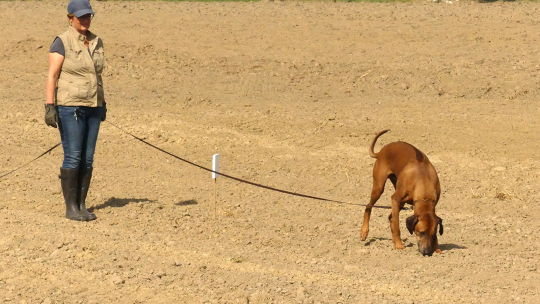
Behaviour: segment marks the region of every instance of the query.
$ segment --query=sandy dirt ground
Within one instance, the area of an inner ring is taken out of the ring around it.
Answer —
[[[362,207],[317,201],[269,191],[222,178],[218,180],[218,218],[214,220],[214,184],[209,173],[162,154],[106,123],[101,126],[89,203],[99,219],[85,224],[66,220],[58,173],[63,158],[60,148],[0,181],[0,303],[538,303],[540,278],[538,181],[540,173],[539,127],[540,61],[539,4],[525,2],[480,4],[476,2],[384,4],[315,2],[207,3],[92,2],[96,15],[91,29],[104,39],[107,63],[104,75],[109,121],[162,148],[209,168],[213,153],[220,153],[222,172],[278,188],[360,204],[369,202],[373,161],[367,153],[368,143],[379,130],[392,129],[379,140],[376,150],[395,140],[407,141],[427,154],[438,171],[443,192],[436,213],[444,219],[445,231],[439,238],[442,254],[424,258],[418,251],[415,238],[408,234],[404,221],[413,211],[401,211],[401,230],[406,250],[394,250],[388,223],[388,210],[374,209],[368,240],[360,241]],[[43,123],[48,46],[67,27],[66,1],[0,2],[0,174],[16,168],[59,142],[59,133]],[[378,204],[390,206],[390,182]]]

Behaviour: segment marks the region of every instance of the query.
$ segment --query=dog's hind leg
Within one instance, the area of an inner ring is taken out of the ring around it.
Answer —
[[[365,241],[368,235],[369,231],[369,222],[372,209],[371,207],[376,203],[384,191],[385,184],[387,179],[388,175],[384,169],[380,164],[380,162],[376,162],[374,166],[373,175],[373,186],[371,194],[371,198],[369,203],[365,210],[364,214],[364,218],[361,231],[361,240]]]

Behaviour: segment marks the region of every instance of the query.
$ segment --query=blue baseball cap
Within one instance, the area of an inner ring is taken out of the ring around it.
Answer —
[[[95,14],[95,12],[93,11],[91,6],[89,0],[71,0],[68,5],[67,8],[69,14],[73,14],[78,18],[84,15],[91,14]]]

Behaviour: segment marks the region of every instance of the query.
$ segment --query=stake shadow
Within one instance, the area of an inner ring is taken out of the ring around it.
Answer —
[[[146,202],[155,203],[155,201],[147,199],[142,199],[128,198],[124,199],[112,197],[103,203],[99,205],[94,206],[87,209],[91,212],[109,207],[123,207],[131,203],[141,203]]]
[[[194,205],[198,205],[198,202],[197,201],[192,199],[193,200],[187,200],[176,203],[174,204],[177,206],[185,206]]]

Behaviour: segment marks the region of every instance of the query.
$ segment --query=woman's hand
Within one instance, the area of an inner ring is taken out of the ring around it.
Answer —
[[[58,117],[57,114],[54,104],[46,104],[45,107],[45,123],[49,126],[54,127],[52,128],[57,128]]]
[[[104,101],[103,100],[102,107],[101,121],[105,121],[106,119],[107,108],[106,107],[106,102]]]

